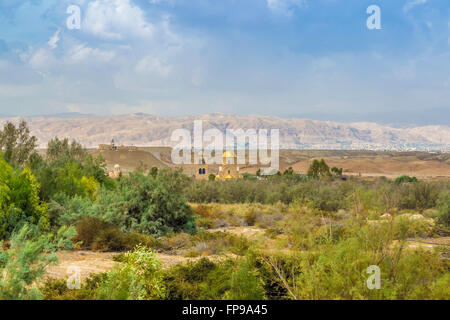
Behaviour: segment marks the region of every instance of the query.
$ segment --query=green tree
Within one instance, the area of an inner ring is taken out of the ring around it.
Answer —
[[[22,170],[18,169],[14,170],[0,156],[0,239],[3,239],[10,235],[15,228],[25,223],[38,224],[44,229],[48,227],[48,221],[47,208],[46,204],[41,201],[39,197],[39,185],[29,168]]]
[[[150,171],[150,175],[154,177],[156,177],[158,173],[158,168],[156,167],[152,167]]]
[[[83,176],[83,172],[80,166],[75,162],[67,162],[63,168],[57,168],[55,180],[52,182],[55,183],[55,190],[60,193],[64,193],[70,197],[77,195],[82,196],[86,196],[87,194],[86,190],[81,180]]]
[[[4,159],[9,163],[14,166],[20,165],[24,165],[28,160],[33,153],[37,145],[37,138],[30,135],[30,131],[25,121],[21,121],[17,128],[13,123],[9,122],[6,123],[2,131],[0,131],[0,149],[4,154]]]
[[[308,170],[307,176],[314,177],[314,178],[326,176],[331,176],[330,170],[323,158],[319,161],[315,159],[314,159]]]
[[[112,184],[112,180],[106,174],[107,171],[106,162],[103,156],[101,154],[94,158],[92,155],[87,155],[86,160],[82,163],[82,167],[83,173],[86,177],[92,177],[102,184],[109,186]]]
[[[30,160],[30,165],[42,186],[40,196],[46,201],[50,202],[55,195],[60,194],[65,194],[70,197],[79,196],[87,196],[94,197],[93,187],[98,183],[105,186],[109,189],[115,188],[113,180],[106,176],[106,163],[102,155],[94,157],[86,152],[78,142],[72,141],[70,144],[68,139],[59,140],[57,137],[48,142],[48,148],[46,154],[46,161],[39,156],[33,156]],[[81,180],[85,177],[84,181]]]
[[[333,167],[332,169],[331,167],[331,172],[332,172],[337,176],[341,176],[343,172],[343,168],[341,168]]]
[[[85,191],[91,200],[95,200],[98,192],[100,188],[100,184],[94,177],[90,177],[88,178],[84,176],[81,179],[81,183],[83,186]]]
[[[61,140],[57,137],[49,141],[47,146],[46,157],[47,161],[51,164],[58,162],[76,161],[81,163],[85,160],[87,156],[87,152],[83,148],[80,143],[79,143],[74,140],[70,143],[68,138]]]

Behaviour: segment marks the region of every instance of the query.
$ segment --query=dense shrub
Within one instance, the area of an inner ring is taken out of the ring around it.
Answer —
[[[416,177],[412,177],[405,175],[403,176],[401,176],[395,179],[395,184],[408,183],[414,182],[418,182],[418,179]]]
[[[230,300],[262,300],[266,298],[264,287],[265,284],[257,269],[255,268],[254,263],[252,259],[241,259],[236,265],[234,269],[231,274],[230,281],[230,288],[224,293],[223,299]]]
[[[180,190],[183,186],[183,181],[188,178],[182,175],[178,171],[166,170],[160,170],[156,176],[138,171],[120,179],[115,189],[102,188],[96,195],[95,201],[87,197],[76,196],[72,198],[61,196],[55,196],[56,202],[51,204],[51,213],[58,224],[67,225],[73,224],[85,217],[95,217],[118,227],[124,232],[130,233],[135,232],[158,237],[167,234],[181,232],[196,233],[195,218],[191,208],[187,203]]]
[[[203,299],[201,300],[214,299],[219,299],[230,288],[228,283],[230,276],[229,272],[224,271],[235,265],[231,259],[217,264],[205,258],[203,258],[196,262],[192,262],[182,265],[176,265],[167,270],[164,275],[164,282],[166,286],[167,299],[172,300]]]
[[[431,292],[431,288],[449,285],[449,279],[445,276],[447,268],[446,262],[439,258],[438,254],[429,250],[407,249],[404,243],[393,244],[388,230],[377,226],[367,226],[362,228],[354,235],[334,245],[327,245],[306,253],[301,265],[302,271],[296,279],[295,286],[293,290],[296,298],[301,299],[422,299],[436,298]],[[381,290],[369,290],[365,284],[368,277],[366,270],[370,265],[375,265],[381,268]],[[449,299],[448,292],[440,298]],[[427,268],[423,266],[423,261],[427,261]],[[386,244],[392,244],[391,248]]]
[[[163,281],[163,276],[161,268],[161,264],[157,259],[154,253],[142,246],[138,246],[131,252],[127,252],[122,259],[122,264],[114,268],[108,272],[96,291],[96,298],[103,300],[140,300],[161,299],[166,296],[166,290]]]
[[[421,210],[435,207],[436,206],[440,191],[437,185],[429,183],[423,182],[408,184],[404,184],[400,186],[400,191],[401,197],[400,208],[409,209],[421,209]]]
[[[112,191],[103,189],[98,198],[98,202],[94,205],[92,214],[109,222],[120,227],[123,231],[142,233],[157,236],[177,232],[182,232],[195,233],[195,227],[194,217],[191,209],[184,198],[180,193],[179,187],[182,187],[182,181],[184,177],[177,173],[166,170],[160,170],[156,177],[139,172],[132,173],[130,176],[121,178],[118,184],[117,190]]]
[[[249,203],[276,204],[280,202],[284,204],[300,204],[323,211],[333,211],[354,209],[358,213],[368,213],[376,211],[380,212],[393,209],[423,210],[436,207],[440,194],[450,191],[450,184],[446,182],[428,182],[420,181],[416,183],[396,183],[382,178],[372,181],[364,181],[353,179],[345,181],[336,178],[306,179],[288,175],[268,177],[264,180],[240,179],[232,181],[206,181],[192,180],[183,191],[188,201],[195,203],[219,203],[226,204]]]
[[[60,249],[72,249],[72,244],[70,240],[74,234],[73,228],[62,228],[55,234],[41,234],[39,229],[32,225],[24,225],[21,229],[14,233],[10,239],[9,248],[5,250],[3,249],[3,243],[0,242],[0,274],[2,275],[0,279],[0,300],[16,300],[43,299],[43,294],[36,286],[37,282],[43,275],[47,266],[58,261],[55,252]]]
[[[152,237],[136,233],[124,233],[117,227],[100,219],[86,217],[78,221],[76,225],[77,234],[74,239],[75,242],[79,242],[82,248],[103,251],[119,251],[130,250],[138,245],[142,245],[146,247],[151,247],[155,246],[156,242]]]
[[[38,225],[45,230],[48,226],[48,217],[46,204],[41,201],[39,197],[39,191],[40,187],[30,169],[14,169],[4,161],[0,153],[0,240],[8,238],[15,229],[19,228],[23,225],[28,223]]]
[[[63,279],[47,278],[42,286],[39,288],[43,295],[45,300],[94,300],[96,296],[96,290],[106,278],[106,273],[102,273],[100,274],[96,274],[91,276],[81,283],[81,288],[76,290],[70,289],[67,285],[67,280]]]
[[[438,205],[439,215],[438,222],[448,228],[450,228],[450,192],[446,192],[448,193],[443,194],[441,198],[439,200]]]

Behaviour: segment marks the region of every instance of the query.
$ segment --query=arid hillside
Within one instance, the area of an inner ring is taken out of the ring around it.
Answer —
[[[394,178],[403,175],[415,176],[421,179],[450,179],[450,154],[432,154],[424,152],[392,152],[358,151],[320,150],[280,150],[280,171],[292,167],[296,172],[306,173],[311,162],[315,159],[324,159],[330,167],[334,166],[342,168],[345,175],[354,175],[368,178],[384,176]],[[171,148],[145,147],[135,151],[103,151],[102,154],[110,169],[117,163],[126,172],[143,165],[149,168],[154,167],[176,167],[171,162]],[[256,173],[260,165],[240,165],[241,172]],[[186,172],[190,172],[192,167],[185,165]],[[212,165],[211,171],[217,170],[218,165]],[[100,153],[95,149],[94,154]]]
[[[279,130],[281,148],[290,149],[376,150],[450,150],[450,126],[431,126],[407,128],[397,128],[371,123],[342,123],[327,121],[320,121],[305,119],[292,119],[255,115],[244,116],[218,113],[192,116],[163,117],[139,113],[119,116],[101,117],[93,117],[83,116],[66,118],[56,117],[43,117],[27,118],[32,134],[37,136],[40,147],[44,148],[49,140],[55,137],[75,139],[88,148],[95,148],[100,144],[109,143],[113,137],[117,144],[141,146],[175,146],[179,141],[171,141],[171,135],[177,129],[183,128],[192,131],[195,120],[203,120],[203,130],[214,128],[225,134],[226,129],[275,129]],[[20,118],[0,119],[0,125],[7,121],[19,122]]]

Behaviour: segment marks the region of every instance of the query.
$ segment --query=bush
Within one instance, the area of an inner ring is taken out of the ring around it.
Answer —
[[[96,291],[96,297],[101,300],[144,300],[161,299],[165,297],[165,287],[163,281],[163,276],[160,263],[153,252],[142,246],[137,246],[134,251],[125,253],[123,259],[123,264],[115,267],[108,272]]]
[[[50,234],[41,234],[35,226],[29,225],[24,225],[21,229],[12,235],[8,250],[0,250],[0,290],[0,300],[28,300],[43,299],[43,295],[36,285],[38,280],[41,279],[47,266],[57,262],[57,258],[55,252],[59,249],[69,249],[71,245],[70,239],[74,233],[72,228],[63,228],[54,235]],[[1,249],[4,243],[0,243]]]
[[[91,300],[95,299],[96,290],[104,279],[106,275],[105,273],[92,275],[88,278],[81,284],[81,288],[74,290],[70,289],[67,285],[67,279],[63,279],[47,278],[44,283],[40,288],[40,291],[43,293],[45,300]]]
[[[119,227],[124,231],[131,232],[137,232],[158,237],[167,234],[179,232],[196,233],[195,225],[193,213],[190,207],[184,198],[180,193],[180,189],[184,182],[179,172],[174,172],[163,169],[158,172],[156,178],[151,175],[145,175],[141,172],[132,173],[127,177],[122,177],[118,183],[117,190],[109,190],[103,189],[98,198],[98,203],[92,207],[92,215],[102,219]]]
[[[257,214],[253,208],[252,208],[246,212],[244,219],[245,219],[245,223],[249,226],[253,226],[255,223],[257,218]]]
[[[149,248],[158,246],[158,242],[152,237],[136,233],[124,233],[118,228],[100,219],[87,217],[78,221],[76,225],[77,234],[73,241],[81,242],[81,247],[87,249],[102,251],[123,251],[132,249],[138,245],[142,245]]]
[[[438,252],[416,249],[408,249],[404,241],[393,243],[393,234],[390,230],[390,224],[375,224],[357,228],[353,234],[349,234],[335,245],[326,244],[315,248],[304,255],[301,263],[302,271],[296,278],[295,285],[292,289],[297,299],[415,299],[419,297],[423,299],[430,298],[431,288],[440,283],[446,272],[445,261],[439,258]],[[367,276],[366,269],[372,265],[380,266],[381,272],[381,290],[369,290],[366,285]],[[426,260],[426,267],[423,266]]]
[[[27,168],[23,170],[18,169],[13,170],[11,166],[4,161],[0,153],[0,240],[8,238],[14,230],[18,229],[25,224],[39,225],[44,230],[48,229],[49,225],[47,209],[46,204],[41,201],[39,197],[39,185],[36,180],[30,169]]]
[[[190,262],[186,264],[175,265],[167,270],[164,275],[164,282],[166,286],[167,299],[172,300],[191,300],[195,299],[204,300],[219,299],[229,290],[230,270],[234,265],[234,261],[230,260],[226,260],[218,263],[215,263],[205,258],[203,258],[195,262]]]
[[[211,218],[205,217],[198,217],[196,220],[196,226],[201,229],[201,228],[205,229],[209,229],[213,227],[214,223],[214,222]]]
[[[412,177],[405,175],[403,176],[397,177],[394,182],[396,183],[394,184],[409,183],[414,182],[418,182],[418,179],[416,177]]]
[[[225,294],[223,298],[227,300],[262,300],[266,298],[265,293],[264,286],[265,284],[258,271],[254,266],[253,262],[249,259],[242,259],[236,266],[231,275],[230,282],[230,288]]]
[[[439,211],[438,223],[439,223],[448,228],[450,228],[450,193],[445,193],[440,199],[438,205],[438,213]]]
[[[91,245],[91,250],[104,251],[122,251],[127,249],[127,239],[123,232],[118,229],[119,228],[112,227],[101,230],[100,232],[95,238]]]
[[[100,234],[100,232],[110,227],[109,224],[100,219],[95,218],[91,218],[85,217],[87,218],[83,218],[76,223],[77,234],[74,239],[75,242],[81,242],[81,246],[84,248],[90,248],[94,242],[95,238]]]
[[[440,191],[436,185],[431,183],[425,182],[417,182],[419,183],[408,184],[404,184],[400,186],[401,201],[399,207],[402,209],[418,209],[422,210],[432,208],[436,206],[439,196]]]

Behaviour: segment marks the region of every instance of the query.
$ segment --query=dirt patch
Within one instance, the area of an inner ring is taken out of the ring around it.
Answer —
[[[50,278],[65,279],[74,273],[73,268],[79,268],[80,272],[80,276],[82,281],[92,275],[106,272],[112,269],[115,265],[120,263],[113,260],[114,256],[120,254],[116,252],[73,251],[63,251],[58,253],[58,265],[54,265],[47,268],[46,277]],[[169,268],[177,264],[192,262],[194,262],[202,258],[202,257],[189,258],[181,256],[157,253],[157,258],[162,264],[163,268]],[[215,255],[206,257],[214,261],[218,261],[227,257],[234,257],[234,255]]]
[[[449,248],[450,250],[450,237],[443,237],[439,238],[434,238],[414,239],[408,239],[408,246],[411,248],[433,248],[439,246],[445,246]]]
[[[79,268],[82,281],[92,274],[102,273],[110,270],[117,263],[112,258],[118,253],[104,252],[82,251],[63,251],[58,253],[58,265],[50,266],[47,270],[46,275],[51,278],[57,278],[62,279],[66,278],[72,274],[71,268]]]
[[[255,227],[251,227],[247,226],[249,227],[229,227],[210,229],[206,231],[209,232],[225,232],[230,233],[230,234],[239,236],[242,235],[246,237],[247,239],[251,240],[255,240],[264,234],[265,230]]]
[[[376,177],[385,176],[389,178],[394,178],[403,175],[415,176],[421,179],[430,179],[438,177],[444,178],[450,178],[450,164],[434,160],[419,160],[415,158],[411,159],[407,157],[401,157],[390,159],[380,156],[371,158],[350,158],[344,159],[336,157],[324,158],[324,159],[330,167],[338,167],[344,169],[343,173],[346,175],[354,175],[358,176],[360,173],[362,177]],[[310,159],[297,162],[291,166],[297,172],[306,173],[313,160]]]

